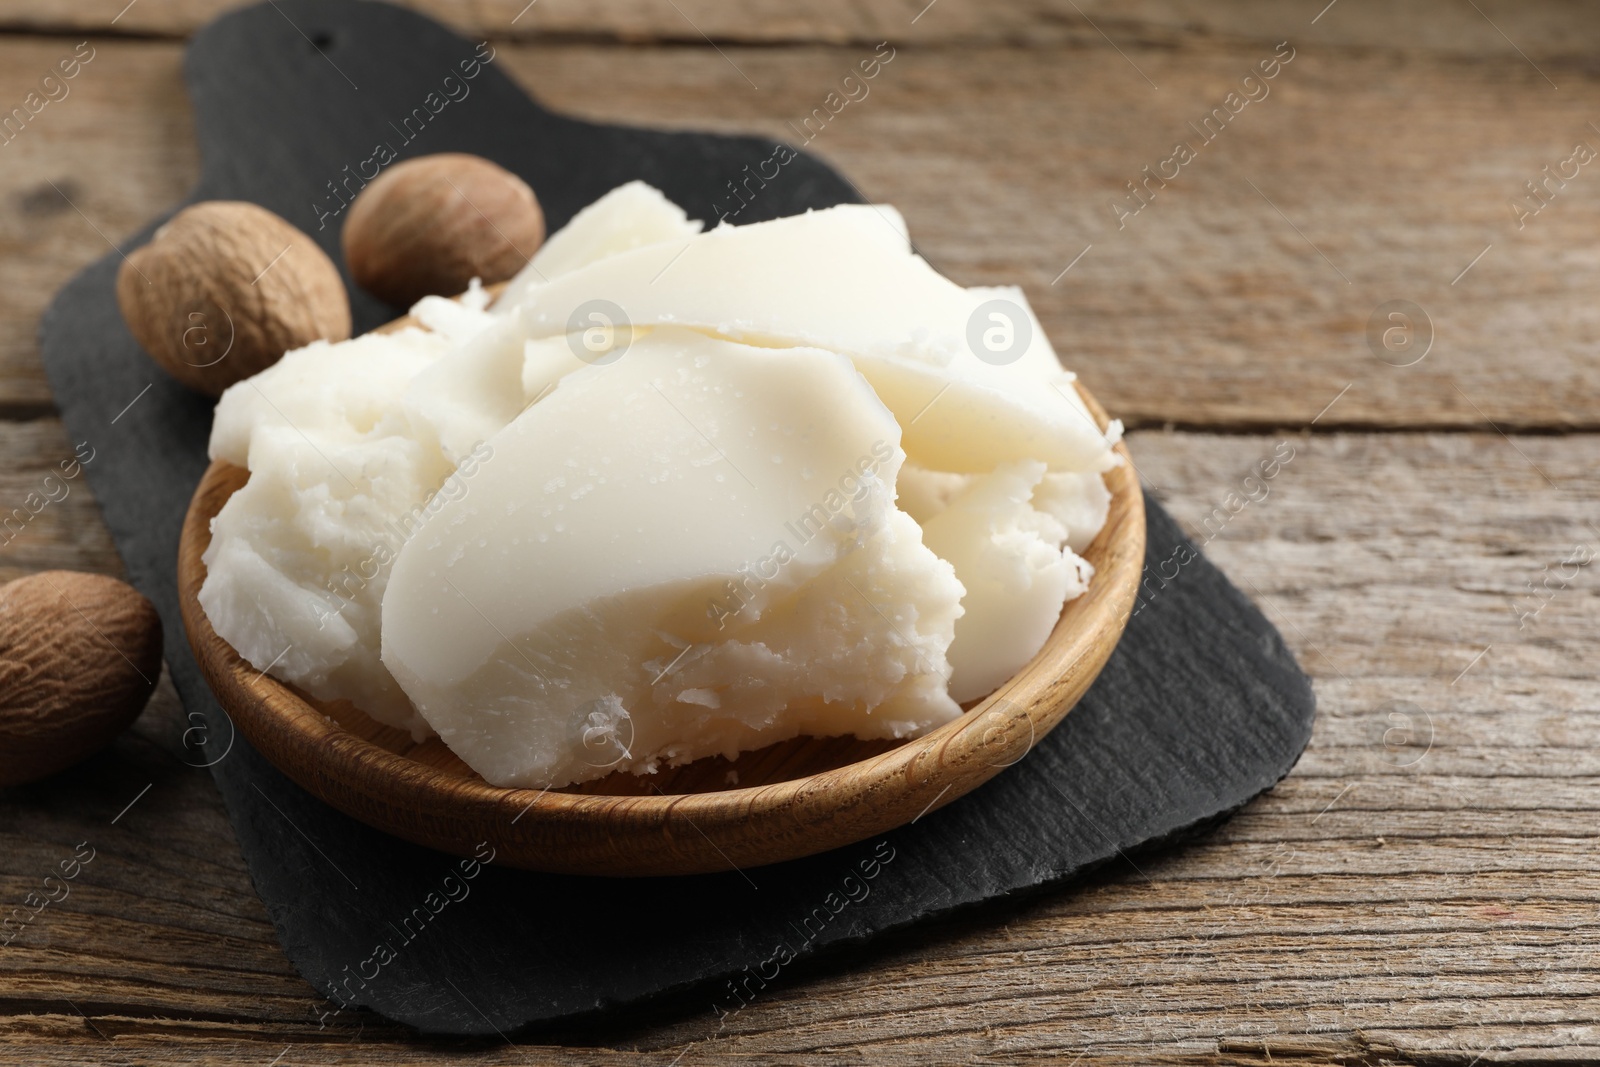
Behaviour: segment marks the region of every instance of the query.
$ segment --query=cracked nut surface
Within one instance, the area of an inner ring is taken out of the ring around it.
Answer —
[[[351,316],[345,286],[333,262],[310,237],[268,210],[247,202],[209,201],[186,207],[158,230],[150,242],[127,256],[117,275],[117,298],[124,318],[137,341],[163,369],[185,385],[212,396],[276,363],[285,352],[320,339],[339,341],[351,336]]]
[[[40,572],[0,586],[0,788],[33,781],[79,762],[105,746],[138,717],[159,679],[162,663],[162,623],[152,603],[130,585],[107,576],[66,571]]]
[[[546,223],[534,192],[520,177],[481,157],[457,152],[415,158],[390,167],[359,192],[349,210],[342,236],[345,257],[354,280],[374,296],[403,309],[426,295],[454,296],[466,290],[474,276],[487,285],[507,280],[524,266],[543,242]]]

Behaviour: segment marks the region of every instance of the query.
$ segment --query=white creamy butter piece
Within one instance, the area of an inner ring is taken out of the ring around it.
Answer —
[[[431,732],[378,658],[380,607],[390,565],[404,540],[418,529],[428,508],[464,490],[457,459],[440,453],[435,430],[417,434],[414,420],[403,415],[402,402],[413,380],[452,358],[448,337],[411,328],[389,335],[371,334],[336,344],[321,342],[287,353],[275,366],[228,389],[217,406],[209,454],[250,470],[250,480],[230,498],[213,521],[200,600],[216,632],[253,665],[322,699],[348,699],[379,721],[424,736]]]
[[[701,222],[688,219],[686,212],[654,188],[640,181],[633,181],[616,188],[577,213],[564,227],[549,237],[519,273],[511,279],[496,305],[496,311],[514,307],[533,287],[586,266],[608,256],[653,243],[684,237],[700,232]]]
[[[953,719],[960,711],[946,692],[949,646],[963,590],[950,568],[923,545],[916,523],[893,506],[893,484],[902,460],[897,423],[845,358],[813,349],[761,350],[667,327],[639,339],[616,361],[573,372],[488,443],[493,452],[461,498],[446,503],[399,553],[383,603],[383,661],[448,745],[487,780],[501,785],[554,786],[752,748],[805,733],[904,737]]]
[[[973,476],[937,515],[923,523],[923,542],[951,565],[966,591],[949,656],[953,668],[949,694],[958,702],[972,701],[993,691],[1023,667],[1045,644],[1067,600],[1083,594],[1094,571],[1089,564],[1061,546],[1068,532],[1054,517],[1034,507],[1030,501],[1046,471],[1042,461],[1024,461],[1003,466],[991,473]]]
[[[208,570],[198,598],[216,631],[251,664],[324,699],[348,699],[379,721],[423,735],[429,731],[378,659],[380,608],[390,565],[404,540],[419,527],[435,489],[449,477],[454,482],[442,496],[458,494],[460,477],[434,450],[404,437],[392,435],[357,441],[318,431],[315,438],[287,426],[259,428],[253,435],[249,456],[250,480],[228,500],[212,523],[212,542],[203,558]]]
[[[687,325],[760,346],[810,345],[849,355],[902,425],[906,452],[913,462],[933,469],[977,473],[1017,459],[1038,458],[1059,470],[1106,470],[1115,463],[1107,441],[1085,414],[1024,296],[1016,289],[961,289],[912,253],[902,233],[873,206],[845,205],[821,211],[670,240],[613,255],[521,293],[519,310],[532,338],[560,335],[598,301],[613,303],[633,325]],[[1003,297],[1014,324],[1020,352],[1003,366],[978,358],[968,338],[972,319],[988,324],[984,304]]]
[[[525,342],[517,324],[497,315],[486,329],[457,344],[448,355],[417,373],[407,385],[400,402],[411,422],[413,434],[422,440],[434,442],[446,457],[457,461],[509,423],[525,406],[522,382]]]
[[[973,480],[974,475],[932,470],[908,462],[902,466],[897,479],[897,505],[919,523],[925,526],[929,520],[947,508],[952,500]]]
[[[488,312],[489,296],[478,278],[473,278],[467,291],[457,297],[425,296],[410,309],[409,316],[426,329],[442,336],[455,344],[467,340],[494,324],[495,316]]]
[[[1076,553],[1082,554],[1099,534],[1107,519],[1112,495],[1101,474],[1094,472],[1048,472],[1033,490],[1032,506],[1056,520],[1066,532],[1064,543]],[[902,467],[897,480],[897,505],[924,526],[948,507],[954,498],[981,476],[930,470],[908,463]]]
[[[1045,475],[1034,491],[1032,506],[1054,517],[1067,531],[1066,544],[1074,553],[1083,553],[1103,528],[1107,519],[1112,495],[1102,476],[1092,472],[1052,472]]]
[[[209,457],[245,467],[252,433],[259,426],[288,426],[308,433],[325,432],[350,441],[366,435],[394,411],[411,378],[451,350],[447,338],[423,330],[409,329],[386,335],[369,334],[334,344],[322,340],[289,352],[274,366],[225,390],[216,407],[209,445]]]

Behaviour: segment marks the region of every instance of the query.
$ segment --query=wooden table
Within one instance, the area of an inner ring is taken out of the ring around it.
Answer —
[[[169,685],[111,752],[45,783],[0,793],[0,904],[15,905],[80,841],[98,851],[71,893],[0,954],[0,1062],[225,1064],[1013,1062],[1471,1064],[1600,1056],[1600,875],[1594,873],[1600,788],[1600,569],[1562,563],[1600,554],[1600,164],[1568,164],[1579,142],[1600,149],[1596,8],[1571,3],[1340,0],[1285,3],[1055,0],[816,2],[677,0],[418,0],[441,18],[495,42],[506,68],[550,105],[602,119],[793,136],[793,128],[879,40],[893,43],[896,59],[810,146],[908,217],[921,249],[961,283],[1023,283],[1065,359],[1127,424],[1143,479],[1281,628],[1315,679],[1321,710],[1311,746],[1290,778],[1202,842],[1115,868],[1081,886],[926,926],[808,964],[718,1030],[711,1015],[652,1009],[620,1022],[521,1036],[517,1044],[421,1040],[373,1015],[347,1012],[319,1030],[321,999],[287,964],[250,884],[211,779],[177,759],[184,722]],[[95,51],[65,99],[52,104],[0,152],[0,511],[19,503],[70,449],[36,358],[36,321],[58,285],[184,193],[198,167],[180,71],[184,36],[227,3],[212,0],[0,0],[0,111],[17,105],[47,67],[86,40]],[[0,580],[49,566],[117,573],[120,563],[82,482],[0,549]],[[1261,498],[1218,526],[1214,510],[1284,440],[1295,457]],[[1375,309],[1411,300],[1421,362],[1368,342]],[[1294,57],[1205,143],[1194,131],[1262,59]],[[1128,184],[1161,165],[1180,139],[1201,147],[1133,216]]]

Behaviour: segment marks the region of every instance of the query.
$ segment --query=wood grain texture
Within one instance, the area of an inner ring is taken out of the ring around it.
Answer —
[[[25,421],[0,420],[0,501],[0,583],[34,572],[55,569],[90,570],[121,578],[122,566],[81,473],[75,478],[65,479],[60,464],[77,459],[80,443],[89,446],[82,454],[92,465],[96,451],[92,443],[71,441],[56,419],[44,418]],[[28,506],[28,496],[34,493],[48,502],[36,513]]]
[[[53,408],[35,342],[40,315],[52,296],[71,276],[179,199],[198,171],[190,112],[179,74],[179,48],[169,44],[96,42],[94,58],[80,70],[64,100],[49,104],[17,135],[0,147],[0,339],[0,416],[29,418]],[[74,40],[0,38],[0,113],[21,105],[43,75],[74,50]]]
[[[1131,57],[1162,90],[1154,91],[1116,51],[903,50],[859,105],[850,105],[809,145],[854,179],[867,196],[902,208],[919,249],[963,284],[1022,284],[1066,363],[1129,425],[1272,429],[1306,424],[1352,383],[1319,427],[1413,426],[1594,428],[1600,421],[1600,379],[1592,354],[1600,323],[1584,295],[1600,283],[1600,262],[1573,235],[1600,232],[1600,183],[1580,176],[1519,231],[1507,204],[1547,164],[1555,167],[1585,137],[1597,148],[1577,70],[1557,94],[1524,62],[1464,65],[1382,53],[1331,53],[1306,42],[1263,101],[1251,105],[1121,229],[1110,203],[1158,163],[1225,97],[1270,49],[1149,50]],[[657,51],[610,71],[611,93],[631,99],[625,113],[586,93],[608,51],[573,48],[512,53],[511,68],[550,105],[601,118],[763,130],[787,139],[845,69],[834,50],[729,52],[761,93],[713,53],[695,82],[677,73],[678,55]],[[1428,357],[1402,378],[1375,357],[1364,335],[1376,307],[1394,298],[1415,301],[1431,316],[1437,339]],[[776,119],[767,117],[777,96],[790,97]],[[1490,244],[1492,248],[1453,286],[1451,282]]]
[[[1325,4],[1290,4],[1266,0],[1228,0],[1200,5],[1173,0],[823,0],[800,5],[777,0],[551,0],[404,0],[403,4],[469,35],[494,39],[605,39],[634,43],[872,44],[884,40],[931,45],[1001,43],[1013,46],[1172,47],[1207,39],[1271,43],[1310,32],[1329,46],[1391,49],[1401,42],[1407,49],[1477,57],[1581,57],[1600,24],[1600,16],[1580,0],[1524,4],[1509,0],[1486,0],[1476,6],[1435,1],[1398,6],[1376,0],[1340,0],[1337,13],[1313,21]],[[182,37],[245,0],[0,0],[0,32],[121,34],[164,37]]]
[[[195,492],[179,544],[178,585],[190,646],[218,701],[250,743],[296,783],[334,807],[378,829],[458,856],[472,857],[487,840],[503,865],[564,873],[627,876],[691,874],[760,866],[828,851],[886,832],[958,799],[1015,763],[1064,718],[1100,674],[1131,615],[1145,557],[1144,499],[1124,445],[1116,446],[1125,464],[1104,476],[1112,497],[1104,529],[1083,554],[1096,574],[1088,592],[1068,603],[1048,641],[1026,667],[958,719],[900,745],[803,737],[725,759],[706,758],[646,782],[619,772],[577,789],[539,790],[491,786],[436,740],[415,744],[404,731],[384,728],[347,702],[319,703],[250,665],[215,632],[199,600],[213,519],[250,473],[223,461],[213,462]],[[1080,386],[1085,401],[1104,429],[1108,416]]]
[[[1219,564],[1267,610],[1315,678],[1321,707],[1313,743],[1292,776],[1198,845],[1121,864],[1074,891],[997,907],[892,936],[872,954],[844,951],[798,969],[718,1031],[713,1015],[689,1002],[642,1013],[630,1024],[517,1036],[522,1048],[414,1041],[375,1017],[346,1013],[318,1029],[320,1002],[285,966],[247,882],[209,779],[181,763],[179,711],[161,698],[111,753],[73,773],[0,797],[0,895],[16,904],[44,871],[86,837],[102,852],[70,899],[49,909],[0,958],[0,1011],[7,1013],[0,1062],[266,1063],[285,1050],[290,1063],[596,1062],[588,1045],[622,1050],[606,1063],[743,1062],[813,1063],[826,1055],[888,1063],[977,1060],[1096,1063],[1380,1062],[1421,1063],[1540,1062],[1600,1053],[1594,813],[1600,806],[1600,677],[1585,652],[1600,635],[1600,603],[1591,566],[1519,630],[1517,598],[1581,544],[1600,549],[1590,504],[1600,490],[1600,438],[1438,434],[1342,434],[1287,438],[1150,432],[1130,441],[1142,473]],[[1218,526],[1213,512],[1284,439],[1296,450],[1268,492]],[[149,783],[153,788],[114,826],[108,821]]]
[[[430,1064],[937,1062],[1215,1064],[1575,1062],[1600,1057],[1600,877],[1593,872],[1600,793],[1600,677],[1591,655],[1600,626],[1593,567],[1545,602],[1526,599],[1581,544],[1593,547],[1600,436],[1502,436],[1483,433],[1320,433],[1303,443],[1266,498],[1231,517],[1206,550],[1270,614],[1316,679],[1321,709],[1313,743],[1292,777],[1200,844],[1159,857],[1139,856],[1072,891],[950,919],[797,968],[721,1031],[697,1005],[670,1005],[614,1026],[516,1036],[519,1046],[418,1041],[374,1016],[348,1012],[318,1028],[323,1002],[288,968],[250,884],[209,776],[182,763],[185,722],[166,681],[134,730],[84,768],[0,797],[0,917],[82,840],[101,850],[65,902],[49,907],[0,957],[0,1064]],[[1064,354],[1115,412],[1147,426],[1301,426],[1353,382],[1316,428],[1471,427],[1477,404],[1506,429],[1592,426],[1595,413],[1591,167],[1518,231],[1506,203],[1588,134],[1594,9],[1569,3],[1383,4],[1370,0],[1308,3],[1078,4],[1161,89],[1060,8],[940,0],[909,33],[928,33],[810,146],[908,214],[923,251],[962,281],[1022,279]],[[0,159],[0,415],[28,417],[0,425],[0,505],[69,453],[31,345],[39,311],[65,278],[115,240],[181,197],[197,170],[175,43],[96,40],[97,60]],[[736,39],[773,39],[780,20],[744,23],[753,7],[680,3],[762,87],[757,94],[710,48],[612,48],[581,37],[669,38],[670,5],[636,4],[646,21],[603,20],[622,8],[541,0],[521,21],[567,42],[503,49],[509,68],[548,103],[602,118],[787,134],[857,57],[857,47],[736,49]],[[1279,437],[1147,432],[1130,442],[1145,478],[1196,534]],[[1222,97],[1260,48],[1288,37],[1300,51],[1267,100],[1252,106],[1125,231],[1104,204]],[[120,571],[88,493],[75,491],[0,550],[0,579],[47,567]],[[78,3],[6,1],[3,23],[31,34],[53,26],[180,34],[212,8],[153,0]],[[1418,301],[1439,318],[1439,348],[1405,371],[1376,363],[1359,334],[1374,303],[1392,295]],[[881,5],[782,5],[783,39],[867,42]],[[77,38],[0,37],[0,105],[10,107]],[[1353,280],[1348,287],[1240,177],[1248,177]],[[971,47],[931,47],[951,11],[972,25]],[[442,11],[457,26],[501,15],[486,1]],[[1050,291],[1049,283],[1088,242],[1096,246]]]
[[[1566,88],[1557,93],[1521,58],[1480,61],[1323,48],[1305,38],[1265,99],[1249,106],[1122,230],[1109,203],[1198,123],[1271,48],[1189,37],[1181,47],[1140,49],[1128,55],[1162,90],[1154,91],[1114,49],[902,48],[860,103],[849,105],[809,144],[874,197],[900,206],[923,253],[963,284],[1022,283],[1065,359],[1128,425],[1267,429],[1305,424],[1354,382],[1318,427],[1595,428],[1600,425],[1600,315],[1586,295],[1600,285],[1600,262],[1580,237],[1600,230],[1600,183],[1587,167],[1519,230],[1509,203],[1585,138],[1600,148],[1584,102],[1595,77],[1587,66],[1540,64]],[[11,222],[0,233],[0,409],[36,413],[49,404],[30,338],[38,309],[72,270],[179,198],[195,174],[175,44],[101,42],[67,100],[51,105],[8,146],[0,193]],[[501,47],[499,61],[549,105],[606,120],[751,131],[789,139],[865,51],[851,48],[655,48],[573,45]],[[1411,299],[1430,315],[1437,338],[1430,354],[1404,379],[1386,372],[1366,343],[1367,322],[1383,301]],[[66,44],[0,38],[0,101],[19,99]],[[686,205],[694,214],[715,215],[710,203]]]

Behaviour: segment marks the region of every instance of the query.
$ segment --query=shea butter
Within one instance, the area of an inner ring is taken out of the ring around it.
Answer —
[[[800,735],[903,739],[942,725],[1011,677],[1043,647],[1064,605],[1094,579],[1082,554],[1105,523],[1118,426],[1099,430],[1019,289],[964,289],[935,272],[910,246],[902,218],[889,206],[852,205],[708,232],[653,188],[634,182],[602,197],[549,239],[493,303],[477,284],[459,301],[424,298],[405,329],[292,351],[270,369],[229,389],[218,405],[210,453],[250,472],[214,521],[200,601],[217,632],[253,664],[323,700],[347,700],[381,722],[442,741],[490,783],[545,788],[736,754]],[[1003,353],[974,345],[995,307],[1006,309]]]
[[[1104,471],[1112,462],[1105,438],[1087,415],[1020,290],[963,289],[941,276],[911,250],[897,213],[879,206],[845,205],[828,210],[668,240],[613,255],[529,290],[516,310],[532,337],[566,333],[576,313],[600,299],[620,308],[634,327],[675,323],[765,347],[811,345],[847,354],[902,425],[907,455],[919,465],[946,471],[983,472],[1003,463],[1036,457],[1055,469]],[[1009,363],[998,365],[976,357],[968,342],[968,323],[984,303],[1002,296],[1026,319],[1010,325],[1030,341]]]
[[[760,350],[677,327],[649,334],[617,365],[585,367],[490,440],[494,455],[465,496],[448,502],[398,554],[383,602],[382,659],[448,745],[492,781],[531,786],[581,779],[605,768],[634,771],[757,747],[801,734],[903,737],[955,718],[946,655],[964,592],[950,565],[923,545],[919,527],[892,504],[901,431],[892,416],[843,356],[810,348]]]

